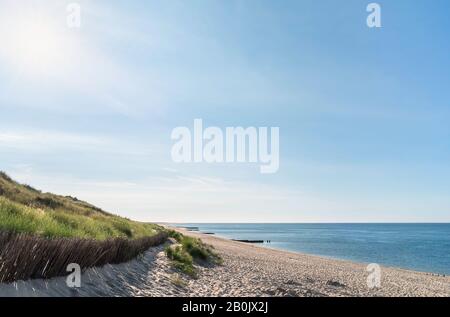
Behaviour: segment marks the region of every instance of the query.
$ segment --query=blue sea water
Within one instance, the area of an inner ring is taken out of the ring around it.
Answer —
[[[211,224],[194,223],[181,225],[199,227],[199,232],[213,232],[218,236],[233,239],[268,240],[272,241],[263,245],[267,247],[354,261],[366,263],[377,263],[383,265],[443,274],[450,274],[450,224]]]

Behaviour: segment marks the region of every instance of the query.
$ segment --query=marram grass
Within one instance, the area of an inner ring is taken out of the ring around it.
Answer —
[[[0,171],[0,283],[37,278],[47,278],[67,274],[66,270],[68,263],[78,263],[83,270],[90,267],[104,265],[108,263],[119,263],[128,261],[150,248],[165,242],[169,233],[163,228],[153,224],[137,222],[108,213],[99,208],[70,196],[61,196],[48,193],[44,193],[29,186],[17,183],[4,173]]]
[[[75,238],[87,238],[101,240],[116,238],[124,238],[135,239],[154,235],[163,229],[153,224],[137,222],[110,214],[96,207],[72,197],[60,196],[41,192],[27,185],[21,185],[14,181],[5,174],[0,172],[0,231],[33,234],[48,238],[70,237]]]
[[[94,214],[87,216],[80,214],[76,214],[62,210],[44,210],[26,206],[13,202],[6,198],[0,196],[0,231],[35,234],[48,238],[64,237],[89,238],[100,240],[104,240],[110,238],[137,238],[155,235],[158,231],[158,226],[151,224],[141,223],[110,215]]]
[[[223,261],[221,257],[214,251],[212,246],[203,243],[200,239],[191,237],[185,236],[176,231],[170,230],[167,235],[176,240],[177,244],[166,247],[165,252],[167,256],[172,262],[173,267],[192,277],[197,277],[197,270],[194,264],[194,262],[215,264],[220,265]]]
[[[126,262],[131,260],[151,247],[159,245],[166,241],[167,233],[162,231],[152,236],[135,239],[114,238],[101,241],[90,239],[66,238],[58,238],[48,239],[31,235],[14,233],[0,232],[0,283],[9,283],[14,281],[41,278],[49,278],[57,276],[67,275],[66,269],[70,263],[76,263],[84,270],[91,267]]]

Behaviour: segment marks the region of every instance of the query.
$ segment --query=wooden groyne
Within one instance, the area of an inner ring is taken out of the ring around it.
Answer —
[[[199,227],[185,226],[181,226],[178,228],[182,228],[185,229],[189,231],[199,231]]]
[[[237,239],[232,239],[232,241],[247,243],[256,244],[261,244],[265,242],[264,240],[249,240],[243,239],[245,240]]]

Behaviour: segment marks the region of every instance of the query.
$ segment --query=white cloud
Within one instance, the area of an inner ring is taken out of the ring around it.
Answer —
[[[103,146],[111,143],[111,141],[107,138],[88,135],[67,133],[66,132],[52,131],[40,131],[18,132],[5,131],[5,132],[0,131],[0,145],[3,149],[6,147],[21,150],[43,150],[48,151],[57,148],[90,148],[94,149],[99,146]]]

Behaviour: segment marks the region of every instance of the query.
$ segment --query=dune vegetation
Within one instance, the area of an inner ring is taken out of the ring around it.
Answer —
[[[83,270],[90,267],[125,262],[141,254],[151,247],[164,243],[169,235],[168,231],[162,227],[154,224],[137,222],[111,214],[88,203],[69,196],[61,196],[49,193],[44,193],[29,186],[20,184],[4,173],[0,171],[0,283],[37,278],[48,278],[67,274],[66,270],[69,263],[77,263]]]
[[[194,264],[220,264],[222,260],[212,247],[203,243],[200,239],[185,236],[178,232],[164,228],[155,224],[138,222],[112,214],[74,197],[45,193],[30,186],[18,183],[3,172],[0,172],[0,282],[9,282],[37,278],[47,278],[66,274],[67,264],[76,263],[83,269],[91,267],[128,261],[152,247],[164,243],[170,236],[174,243],[166,248],[166,254],[176,269],[193,277],[198,273]]]
[[[110,214],[88,203],[69,196],[61,196],[49,193],[44,193],[30,186],[17,183],[4,173],[0,171],[0,231],[7,232],[35,234],[47,238],[57,238],[66,237],[102,240],[114,238],[120,238],[135,239],[154,235],[164,229],[154,224],[141,223]]]
[[[177,244],[167,246],[165,250],[166,254],[171,261],[174,267],[184,273],[193,277],[196,277],[198,272],[194,265],[195,262],[201,263],[218,264],[222,264],[222,259],[213,249],[213,247],[204,243],[199,239],[183,235],[178,232],[172,230],[168,232],[169,236],[175,240]]]

